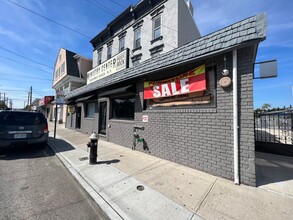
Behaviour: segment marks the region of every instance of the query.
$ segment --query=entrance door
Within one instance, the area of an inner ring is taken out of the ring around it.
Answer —
[[[99,103],[99,134],[106,135],[106,128],[107,112],[107,102],[105,101],[103,101]]]
[[[76,124],[75,128],[78,129],[82,128],[81,127],[81,107],[77,107],[76,116]]]

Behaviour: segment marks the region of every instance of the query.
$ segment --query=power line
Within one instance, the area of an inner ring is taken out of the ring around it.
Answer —
[[[14,2],[9,0],[6,0],[9,2],[23,9],[28,11],[41,17],[62,27],[67,29],[71,31],[79,34],[85,37],[90,38],[91,38],[91,37],[78,31],[71,28],[63,24],[49,18],[34,11],[25,7]]]
[[[47,65],[31,59],[16,53],[1,46],[0,45],[0,49],[4,50],[11,53],[15,55],[31,61],[40,65],[44,66],[48,68],[53,69],[53,68]]]
[[[20,82],[35,83],[47,83],[47,84],[51,82],[49,80],[47,81],[44,80],[43,82],[43,80],[31,81],[17,80],[13,79],[13,82]],[[11,82],[11,79],[1,79],[1,81],[7,81]]]
[[[40,69],[26,64],[20,62],[10,58],[2,56],[0,56],[2,58],[4,58],[12,61],[23,65],[34,69],[42,71],[47,73],[52,74],[51,72]]]
[[[114,15],[110,12],[104,7],[105,8],[102,8],[93,3],[88,0],[86,1],[96,6],[102,10],[103,11],[115,17],[119,16],[116,14]],[[161,26],[165,27],[176,32],[177,34],[178,32],[178,31],[165,25],[161,24]],[[151,35],[152,37],[152,33],[150,33],[146,32],[141,29],[141,33],[142,33],[148,36]],[[175,49],[176,48],[172,45],[165,42],[163,43]],[[146,19],[151,21],[153,20],[146,17],[143,17]],[[101,4],[96,1],[95,2],[99,4]],[[116,47],[115,49],[117,49]]]
[[[35,77],[30,77],[18,74],[13,73],[9,73],[1,72],[0,73],[6,76],[3,77],[9,76],[11,74],[13,76],[17,76],[15,77],[19,76],[27,78],[41,80],[42,81],[46,81],[50,82],[51,81],[52,83],[53,80],[52,79],[48,79]]]
[[[125,9],[128,8],[120,4],[119,3],[112,0],[110,0],[110,1],[119,6]]]
[[[88,0],[86,0],[86,1],[100,9],[105,12],[113,16],[114,17],[116,17],[118,14],[110,9],[104,6],[100,3],[96,1],[92,2]],[[109,11],[106,11],[107,10]]]

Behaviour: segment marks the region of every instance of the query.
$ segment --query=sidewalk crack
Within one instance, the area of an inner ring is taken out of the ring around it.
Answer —
[[[207,191],[205,195],[201,201],[200,202],[198,206],[195,211],[195,213],[197,213],[203,203],[206,199],[209,194],[213,188],[215,184],[218,179],[218,176],[211,185],[209,189]]]

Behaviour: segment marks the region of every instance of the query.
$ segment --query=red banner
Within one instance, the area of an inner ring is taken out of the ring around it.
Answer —
[[[152,99],[166,97],[174,96],[206,90],[206,83],[205,64],[198,67],[185,73],[175,77],[169,79],[158,81],[148,81],[144,82],[144,99]]]

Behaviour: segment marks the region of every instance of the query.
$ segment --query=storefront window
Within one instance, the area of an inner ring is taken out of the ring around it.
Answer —
[[[93,102],[91,103],[86,103],[86,112],[85,117],[90,118],[94,118],[95,110],[95,103]]]
[[[134,115],[135,101],[135,97],[133,96],[126,96],[128,97],[123,97],[115,98],[111,99],[112,111],[112,119],[117,119],[130,120],[134,120]]]

